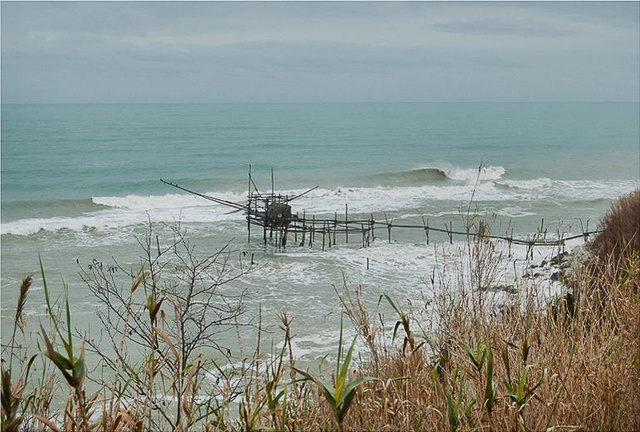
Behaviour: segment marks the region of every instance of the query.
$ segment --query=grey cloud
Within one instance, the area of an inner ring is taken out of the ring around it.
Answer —
[[[564,19],[579,23],[587,23],[607,26],[615,28],[627,29],[638,31],[640,19],[640,3],[636,1],[588,1],[584,2],[570,1],[552,1],[544,2],[522,2],[514,3],[514,6],[526,12],[544,13],[549,16],[560,19]]]
[[[521,20],[513,20],[490,18],[486,18],[482,20],[457,21],[435,24],[431,26],[434,29],[445,32],[469,35],[481,35],[502,37],[503,36],[526,36],[547,37],[566,36],[575,34],[575,32],[566,30],[550,23],[545,23]]]
[[[469,100],[638,99],[638,22],[623,18],[630,8],[614,5],[604,20],[615,24],[607,27],[584,22],[606,8],[580,4],[562,9],[547,4],[499,3],[380,3],[282,2],[247,3],[221,2],[60,2],[52,3],[2,2],[2,99],[9,102],[138,101],[226,101]]]

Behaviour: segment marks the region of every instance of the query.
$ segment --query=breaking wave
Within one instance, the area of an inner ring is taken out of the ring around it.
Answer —
[[[462,168],[456,167],[440,168],[448,178],[458,181],[473,182],[477,180],[484,181],[498,180],[505,174],[506,170],[503,166],[483,166],[476,168]]]
[[[376,186],[415,186],[433,184],[437,184],[449,181],[462,182],[474,182],[479,179],[481,181],[498,180],[504,175],[506,171],[504,167],[498,166],[489,166],[478,168],[463,168],[451,166],[447,164],[442,164],[442,166],[432,166],[420,167],[406,171],[379,173],[362,177],[369,185]]]

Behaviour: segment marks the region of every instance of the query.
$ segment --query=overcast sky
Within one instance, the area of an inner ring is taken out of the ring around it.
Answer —
[[[145,102],[203,102],[498,101],[639,101],[639,3],[547,2],[443,2],[347,2],[9,2],[1,2],[2,64],[2,103]]]

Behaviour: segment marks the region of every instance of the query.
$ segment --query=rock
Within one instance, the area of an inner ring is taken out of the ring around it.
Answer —
[[[516,289],[513,284],[505,285],[507,284],[499,284],[501,285],[494,286],[489,289],[489,290],[494,292],[503,291],[509,294],[516,294],[518,291],[517,287]]]
[[[576,276],[580,274],[582,268],[588,261],[591,254],[587,248],[582,245],[573,249],[568,260],[568,266],[562,268],[562,272],[563,280],[567,286],[571,287],[571,286]]]
[[[555,322],[556,321],[563,317],[566,318],[572,318],[575,313],[575,299],[573,293],[567,292],[565,296],[559,297],[554,300],[551,307],[551,315]]]
[[[570,280],[574,277],[575,273],[574,269],[571,266],[563,270],[562,275],[563,279],[566,280]]]
[[[568,260],[569,256],[569,252],[565,251],[556,255],[555,257],[551,258],[550,263],[550,264],[555,265],[559,265],[563,263]]]

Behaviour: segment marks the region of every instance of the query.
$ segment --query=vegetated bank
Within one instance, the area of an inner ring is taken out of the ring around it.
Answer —
[[[19,344],[24,323],[23,311],[31,282],[28,277],[23,283],[14,322],[13,340],[2,349],[2,429],[81,430],[481,430],[640,430],[640,259],[640,189],[617,200],[601,223],[602,232],[586,247],[584,256],[561,274],[565,291],[555,299],[540,301],[536,279],[520,278],[517,294],[495,308],[486,289],[493,263],[491,240],[478,236],[467,247],[469,273],[453,292],[445,282],[433,282],[434,297],[428,315],[417,306],[397,304],[390,296],[380,298],[397,314],[392,323],[380,323],[376,311],[366,308],[359,287],[337,290],[346,317],[351,321],[365,350],[356,358],[353,340],[339,340],[334,372],[323,374],[297,367],[292,348],[293,320],[285,313],[281,313],[281,344],[264,343],[259,320],[253,323],[258,333],[257,348],[251,357],[235,364],[217,362],[202,353],[204,349],[217,349],[214,334],[226,325],[238,325],[243,300],[220,297],[219,287],[238,274],[226,273],[228,256],[222,251],[206,258],[195,257],[187,239],[177,232],[174,243],[163,249],[150,233],[143,245],[148,257],[126,288],[117,285],[109,268],[97,267],[85,275],[87,283],[109,303],[101,318],[109,325],[110,350],[102,352],[103,365],[111,371],[111,379],[103,380],[84,363],[84,349],[101,349],[73,332],[67,305],[62,301],[60,310],[47,296],[50,326],[42,326],[39,336],[42,355],[31,347]],[[67,395],[64,410],[53,410],[53,393]],[[99,392],[87,392],[87,379],[98,382]],[[130,353],[135,349],[143,353],[144,361],[136,363]],[[42,360],[42,366],[36,375],[32,367]],[[164,278],[168,270],[179,277]],[[558,265],[567,257],[557,256]]]

